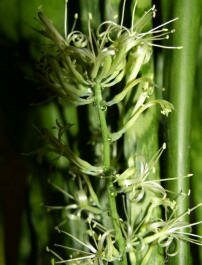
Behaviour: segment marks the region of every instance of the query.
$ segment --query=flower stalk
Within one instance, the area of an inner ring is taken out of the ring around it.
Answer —
[[[98,114],[100,122],[102,136],[103,144],[103,162],[104,168],[107,172],[110,168],[110,136],[106,120],[106,109],[107,107],[103,104],[105,104],[102,96],[102,88],[100,84],[98,83],[96,83],[94,87],[95,95],[95,101]]]
[[[110,149],[111,139],[106,120],[106,110],[107,110],[105,106],[103,108],[103,103],[102,88],[100,84],[96,84],[94,88],[95,90],[95,99],[97,111],[99,115],[103,144],[103,158],[104,172],[108,173],[106,174],[107,179],[107,185],[109,204],[109,209],[112,219],[112,221],[117,240],[118,247],[122,257],[122,261],[120,261],[120,265],[127,265],[127,260],[125,248],[125,244],[121,229],[120,222],[120,218],[117,211],[116,198],[116,192],[113,186],[113,177],[110,173],[110,166],[111,168],[110,161],[111,151]]]
[[[156,117],[156,106],[160,106],[160,113],[166,116],[173,110],[173,105],[164,99],[156,99],[155,94],[152,74],[145,74],[144,68],[151,59],[152,51],[151,46],[163,47],[162,45],[154,42],[167,38],[173,32],[163,27],[176,20],[171,20],[150,30],[145,30],[145,26],[156,13],[155,5],[151,8],[138,20],[132,18],[131,27],[127,28],[123,25],[126,1],[124,1],[120,25],[113,21],[102,22],[94,32],[91,27],[93,15],[89,14],[87,35],[75,29],[78,16],[76,15],[72,31],[68,34],[65,29],[65,37],[60,35],[49,20],[39,10],[39,18],[44,27],[43,34],[50,38],[57,48],[44,56],[39,67],[39,77],[51,91],[59,98],[77,107],[81,105],[87,105],[97,120],[96,134],[91,128],[90,132],[95,139],[92,152],[95,156],[89,162],[82,158],[67,144],[62,141],[62,135],[65,129],[57,122],[58,136],[52,136],[46,129],[42,134],[48,143],[51,150],[68,159],[69,163],[68,175],[74,179],[74,194],[56,185],[52,185],[64,195],[67,205],[53,206],[48,206],[48,210],[58,210],[63,208],[66,217],[77,220],[82,220],[87,230],[80,236],[61,230],[59,224],[57,231],[75,242],[76,247],[57,244],[54,246],[68,251],[68,258],[64,258],[54,251],[49,249],[55,258],[55,265],[61,263],[103,265],[107,264],[126,265],[131,264],[148,265],[153,254],[158,253],[158,257],[154,259],[161,263],[163,254],[159,255],[158,250],[165,251],[166,255],[175,255],[179,251],[174,248],[176,241],[182,240],[194,243],[201,244],[200,238],[185,230],[200,223],[189,224],[181,220],[196,208],[186,211],[182,214],[177,214],[179,209],[175,201],[170,200],[167,192],[156,175],[159,159],[166,146],[165,142],[156,153],[145,154],[145,150],[134,148],[139,144],[137,130],[138,120],[147,121],[151,128]],[[110,112],[115,113],[117,120],[110,120]],[[136,9],[137,2],[132,12],[133,17]],[[144,125],[144,134],[148,127]],[[170,182],[176,178],[169,178]],[[189,196],[182,192],[182,196]],[[164,48],[173,48],[168,45]],[[88,120],[92,122],[92,118]]]

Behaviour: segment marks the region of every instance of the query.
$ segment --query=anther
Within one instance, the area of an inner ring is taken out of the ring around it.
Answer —
[[[92,20],[92,13],[89,12],[88,15],[89,20]]]

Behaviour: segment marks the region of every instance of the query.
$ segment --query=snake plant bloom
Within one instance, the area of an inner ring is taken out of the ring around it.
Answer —
[[[148,262],[151,257],[152,251],[155,246],[159,246],[161,248],[165,250],[166,256],[173,256],[177,255],[178,251],[178,242],[183,241],[202,246],[202,237],[193,233],[192,229],[193,227],[201,224],[201,222],[190,223],[183,221],[183,218],[190,215],[195,209],[202,206],[201,204],[198,205],[190,209],[182,214],[178,216],[176,215],[177,209],[177,205],[175,201],[172,201],[168,198],[163,198],[153,197],[148,207],[142,213],[144,217],[139,219],[137,218],[135,219],[131,218],[132,214],[133,213],[127,212],[127,220],[123,223],[122,227],[124,236],[126,241],[126,250],[128,253],[132,264],[148,264]],[[166,215],[165,219],[154,217],[154,212],[161,206]],[[136,204],[136,208],[138,208],[138,204]]]
[[[78,188],[75,183],[74,196],[57,187],[68,199],[69,204],[63,208],[68,211],[67,217],[71,215],[84,221],[87,231],[84,237],[85,242],[70,233],[57,230],[74,240],[76,245],[82,246],[80,250],[68,246],[56,245],[71,252],[68,258],[63,258],[51,250],[56,258],[55,264],[89,264],[102,265],[112,263],[126,265],[129,257],[131,264],[146,264],[151,254],[151,249],[155,246],[167,247],[171,241],[169,233],[174,231],[172,239],[176,236],[176,230],[171,229],[176,225],[181,224],[169,213],[175,211],[175,202],[168,199],[167,190],[159,183],[162,181],[150,180],[150,176],[153,172],[161,154],[165,147],[165,143],[149,162],[139,157],[133,158],[125,170],[121,170],[116,160],[116,155],[112,155],[115,161],[111,161],[113,148],[121,137],[132,128],[139,117],[146,111],[156,105],[160,106],[162,114],[167,116],[173,108],[172,104],[162,99],[155,99],[152,76],[143,76],[142,66],[150,61],[153,46],[162,46],[155,41],[167,39],[172,32],[164,27],[176,19],[169,21],[152,29],[146,31],[145,27],[156,12],[155,5],[139,19],[135,21],[135,5],[132,14],[131,28],[127,28],[123,25],[124,15],[124,7],[120,25],[111,21],[102,22],[95,31],[91,28],[92,15],[89,14],[87,35],[75,29],[76,21],[79,15],[75,14],[75,22],[71,31],[63,36],[57,31],[49,19],[39,10],[38,15],[44,27],[42,33],[50,39],[53,44],[39,63],[39,74],[41,79],[56,96],[71,103],[76,106],[92,104],[94,112],[99,123],[99,132],[98,141],[100,158],[94,165],[82,159],[58,138],[45,131],[45,138],[55,152],[67,157],[71,164],[71,171],[75,173],[78,181],[82,186]],[[103,178],[107,192],[105,199],[99,201],[88,178]],[[112,124],[108,124],[109,110],[113,105],[119,114],[119,119],[116,123],[116,132]],[[117,212],[117,196],[123,195],[124,214]],[[160,207],[165,213],[165,218],[161,220]],[[97,220],[103,223],[103,227],[97,225]],[[178,47],[164,47],[168,48],[180,48]],[[136,88],[135,98],[133,92]],[[134,98],[129,102],[129,97]]]
[[[71,258],[67,259],[64,259],[55,252],[49,249],[47,250],[50,252],[56,257],[57,261],[54,261],[54,264],[91,264],[104,265],[114,261],[120,261],[121,257],[119,253],[119,252],[114,245],[113,235],[112,234],[110,230],[106,231],[102,233],[97,233],[90,227],[90,229],[86,232],[88,232],[88,236],[92,239],[92,243],[88,242],[88,243],[82,241],[71,234],[57,228],[55,229],[60,233],[62,233],[67,236],[71,238],[85,249],[83,250],[82,250],[61,245],[55,243],[55,247],[63,249],[70,249],[72,252]]]
[[[202,221],[197,222],[193,223],[188,223],[184,221],[183,220],[184,217],[190,215],[192,211],[193,211],[197,208],[202,206],[202,204],[200,204],[196,206],[179,215],[180,216],[175,216],[175,214],[173,214],[166,220],[159,220],[150,224],[150,227],[153,232],[153,235],[149,235],[144,238],[144,242],[145,244],[149,244],[155,241],[162,247],[166,249],[166,251],[167,255],[174,256],[176,255],[178,251],[176,243],[181,240],[187,242],[188,242],[202,246],[202,237],[193,233],[192,231],[192,227],[196,226],[202,223]],[[175,213],[176,208],[173,212]]]
[[[46,206],[46,207],[48,211],[57,210],[61,210],[65,211],[65,216],[71,217],[80,218],[83,213],[91,219],[93,218],[96,219],[103,211],[100,204],[97,196],[94,191],[92,186],[87,176],[84,177],[87,188],[89,189],[87,190],[83,190],[85,189],[81,188],[75,191],[74,195],[70,194],[69,192],[65,190],[61,187],[52,183],[50,184],[54,187],[53,188],[57,190],[64,195],[64,198],[68,201],[68,205],[56,206]],[[63,221],[62,224],[64,223]]]
[[[147,164],[142,157],[138,157],[137,156],[135,165],[128,168],[122,173],[115,176],[115,178],[114,182],[117,182],[120,188],[120,192],[122,192],[126,193],[131,201],[140,202],[145,196],[145,195],[148,191],[151,192],[155,193],[155,196],[159,197],[164,198],[167,196],[166,191],[159,182],[161,181],[159,180],[157,181],[153,180],[149,180],[148,177],[153,171],[155,171],[156,164],[157,164],[162,153],[165,149],[166,147],[165,142],[163,145]]]
[[[158,198],[153,195],[153,196],[147,207],[144,209],[140,206],[138,202],[134,204],[137,211],[141,207],[139,214],[139,216],[135,216],[133,212],[127,209],[127,205],[125,206],[127,210],[126,213],[126,221],[122,223],[122,228],[124,236],[126,243],[126,250],[130,258],[131,264],[147,264],[148,258],[150,258],[153,247],[157,246],[159,244],[155,242],[146,243],[144,240],[147,235],[153,235],[155,232],[151,229],[150,224],[155,221],[158,222],[160,218],[154,216],[154,212],[158,212],[159,207],[162,207],[165,211],[167,213],[173,212],[176,206],[176,202],[172,201],[168,198]]]
[[[132,18],[131,26],[129,29],[123,26],[123,21],[124,11],[123,13],[120,25],[111,21],[107,21],[100,24],[94,34],[91,25],[91,21],[92,17],[89,13],[88,28],[88,35],[85,34],[75,29],[76,21],[70,33],[63,36],[59,33],[48,18],[39,9],[38,16],[45,29],[41,32],[53,42],[53,47],[41,59],[39,63],[39,74],[40,78],[53,92],[56,95],[63,99],[66,99],[74,105],[83,105],[92,103],[94,100],[94,86],[98,83],[101,85],[102,89],[112,87],[127,77],[127,85],[130,81],[135,82],[137,76],[140,70],[142,65],[149,61],[151,54],[151,46],[158,45],[153,42],[167,38],[171,32],[163,27],[175,20],[172,20],[146,32],[143,31],[151,16],[155,16],[155,5],[140,19],[134,22],[135,5]],[[128,73],[129,66],[133,60],[132,72]],[[128,60],[129,52],[132,59]],[[75,22],[79,16],[76,13]]]

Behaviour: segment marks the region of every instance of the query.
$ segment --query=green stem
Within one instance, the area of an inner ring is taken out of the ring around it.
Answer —
[[[107,124],[105,111],[106,113],[106,109],[102,96],[102,89],[101,85],[97,83],[94,88],[95,88],[95,101],[99,117],[101,128],[103,144],[103,161],[105,172],[110,172],[110,135]],[[116,193],[114,189],[112,180],[112,176],[108,176],[107,188],[108,190],[108,197],[110,210],[116,238],[118,245],[120,253],[121,251],[122,256],[122,260],[120,261],[120,265],[127,265],[127,260],[125,248],[125,241],[122,234],[119,218],[116,205]]]
[[[192,193],[194,204],[195,205],[199,204],[201,201],[202,187],[201,183],[202,169],[201,156],[202,158],[202,145],[201,138],[202,126],[201,122],[202,112],[202,64],[201,66],[202,58],[202,24],[201,22],[200,37],[200,42],[199,40],[200,46],[198,60],[197,69],[196,88],[194,92],[194,101],[192,112],[192,118],[191,129],[192,127],[191,136],[191,168],[193,172],[194,176],[192,178],[192,189],[194,192]],[[197,209],[195,215],[196,220],[202,220],[202,209]],[[202,226],[197,226],[197,234],[202,236]],[[200,259],[199,264],[202,264],[202,248],[199,248],[199,253]]]
[[[102,98],[102,93],[101,89],[102,89],[100,84],[96,84],[95,86],[95,90],[96,106],[97,108],[100,121],[102,135],[103,143],[103,160],[105,171],[109,170],[110,168],[110,140],[106,118],[105,114],[106,108],[104,102]]]
[[[189,180],[183,176],[189,174],[189,156],[190,150],[189,148],[191,112],[192,100],[192,96],[194,85],[195,61],[197,45],[198,45],[199,20],[200,14],[200,0],[176,0],[173,6],[174,10],[173,17],[179,17],[179,21],[177,21],[174,27],[176,28],[176,33],[173,38],[174,46],[178,45],[183,47],[183,49],[174,51],[171,59],[169,58],[165,65],[170,68],[168,82],[167,86],[169,90],[169,99],[173,104],[175,109],[169,121],[168,136],[168,162],[167,166],[168,172],[168,177],[177,177],[177,183],[169,183],[168,185],[171,190],[178,194],[182,191],[183,192],[188,193],[189,187]],[[190,264],[190,257],[189,246],[182,241],[180,241],[178,255],[175,257],[170,259],[169,264],[187,265]],[[178,214],[180,214],[188,209],[189,205],[189,198],[183,198],[180,196],[178,200]]]

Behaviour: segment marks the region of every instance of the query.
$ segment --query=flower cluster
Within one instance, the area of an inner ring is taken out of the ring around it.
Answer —
[[[149,10],[138,20],[134,22],[135,4],[132,14],[131,28],[127,28],[123,25],[124,11],[120,24],[110,21],[102,22],[94,32],[91,28],[92,17],[89,13],[88,35],[74,29],[79,15],[75,14],[75,22],[70,33],[65,32],[64,37],[57,31],[50,20],[39,9],[38,16],[45,29],[41,32],[52,41],[53,45],[50,50],[44,55],[39,63],[39,77],[48,88],[58,97],[76,106],[92,104],[96,105],[101,127],[103,143],[103,165],[93,165],[78,156],[66,144],[62,143],[61,139],[51,135],[48,131],[44,131],[44,137],[52,147],[54,151],[67,158],[72,166],[71,170],[75,173],[80,184],[77,191],[72,194],[57,185],[53,186],[63,193],[69,203],[64,206],[47,207],[49,210],[62,209],[66,212],[67,218],[74,216],[84,221],[87,228],[84,238],[85,242],[70,233],[64,231],[57,227],[58,232],[62,233],[76,242],[82,249],[55,244],[55,246],[72,252],[68,258],[64,258],[52,250],[48,249],[54,256],[52,264],[93,264],[97,265],[112,264],[126,265],[127,257],[131,264],[147,265],[154,247],[164,248],[167,255],[175,255],[177,251],[177,240],[183,240],[198,244],[202,244],[200,237],[195,235],[191,232],[191,227],[199,223],[190,224],[183,222],[183,218],[191,213],[196,207],[189,210],[177,217],[177,203],[169,198],[166,190],[162,185],[160,180],[151,180],[150,176],[155,170],[160,156],[166,147],[165,143],[156,154],[149,161],[137,155],[123,172],[118,168],[111,169],[110,164],[111,151],[110,146],[117,143],[120,138],[133,127],[140,116],[153,106],[160,106],[161,113],[166,116],[173,110],[172,104],[165,100],[155,98],[152,78],[141,75],[141,67],[150,61],[153,46],[163,47],[155,41],[167,39],[173,31],[164,27],[176,19],[171,20],[148,31],[144,31],[146,25],[151,18],[155,16],[156,10],[154,6]],[[109,203],[97,196],[89,177],[95,177],[108,183]],[[114,106],[122,113],[117,130],[112,132],[107,124],[106,119],[107,109]],[[115,205],[117,196],[123,198],[122,206],[124,213],[119,215]],[[136,92],[135,99],[129,109],[126,107],[134,89]],[[176,47],[163,46],[166,48],[182,48]],[[110,93],[117,85],[119,88]],[[169,180],[174,182],[174,178]]]
[[[137,264],[146,265],[155,246],[165,250],[166,256],[175,256],[178,252],[177,243],[181,240],[195,244],[202,245],[202,238],[192,232],[192,227],[201,224],[200,222],[190,224],[184,221],[184,217],[189,215],[197,208],[202,206],[202,203],[196,206],[179,215],[178,214],[177,201],[169,199],[167,192],[163,187],[160,180],[151,180],[147,179],[150,173],[155,170],[155,166],[161,154],[165,148],[165,144],[161,148],[148,163],[142,160],[138,160],[138,167],[127,168],[123,173],[114,175],[114,181],[117,185],[115,192],[122,195],[123,201],[124,215],[119,220],[125,244],[124,249],[129,258],[131,264]],[[87,185],[88,191],[81,188],[76,191],[74,196],[58,186],[54,185],[54,187],[65,195],[65,197],[74,203],[68,203],[67,206],[48,206],[49,210],[61,209],[65,211],[66,221],[74,216],[77,219],[83,219],[88,228],[84,237],[89,239],[85,242],[71,234],[60,229],[59,226],[56,228],[58,232],[63,234],[72,239],[80,245],[82,249],[77,249],[64,245],[55,244],[55,248],[62,248],[72,252],[69,258],[63,258],[51,249],[48,250],[54,255],[55,259],[53,264],[61,264],[65,263],[72,264],[88,264],[97,265],[113,264],[113,262],[120,262],[122,259],[122,254],[117,245],[115,232],[111,224],[100,224],[109,217],[107,205],[103,206],[100,200],[95,193],[88,177],[84,175],[84,181],[82,186]],[[179,194],[181,200],[190,194]],[[154,212],[159,212],[160,207],[163,214],[155,216]],[[164,179],[163,181],[175,181],[175,178],[171,179]]]
[[[173,32],[163,27],[175,20],[172,20],[146,32],[141,33],[150,18],[155,15],[155,7],[152,7],[144,16],[135,23],[132,19],[132,24],[130,29],[123,26],[123,21],[120,26],[114,22],[108,21],[103,22],[97,29],[94,35],[91,28],[91,21],[92,17],[89,13],[88,32],[88,36],[74,29],[77,22],[75,22],[71,32],[64,37],[57,31],[49,19],[39,10],[38,15],[40,20],[44,27],[43,34],[47,37],[52,40],[55,48],[55,54],[53,51],[53,47],[51,47],[51,52],[45,55],[41,60],[39,64],[39,69],[40,77],[45,84],[59,97],[66,98],[70,102],[78,106],[92,103],[94,100],[94,87],[95,83],[99,83],[103,89],[113,87],[125,79],[125,85],[120,93],[106,103],[107,107],[120,102],[124,99],[129,91],[140,83],[145,82],[147,86],[151,81],[143,78],[139,79],[136,78],[140,70],[141,66],[149,61],[151,56],[151,46],[159,46],[153,41],[158,41],[169,37],[169,34]],[[127,70],[133,60],[133,68],[128,76]],[[144,96],[148,97],[148,91],[144,91]],[[131,59],[127,60],[130,52]],[[171,109],[169,104],[166,109]],[[76,14],[75,20],[79,17]]]

